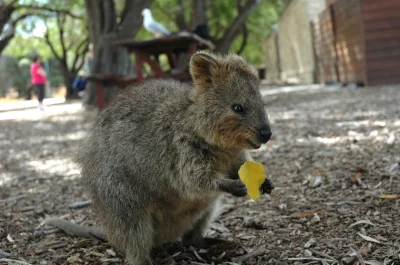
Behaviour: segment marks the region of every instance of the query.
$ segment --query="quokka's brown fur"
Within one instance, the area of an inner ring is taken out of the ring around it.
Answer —
[[[271,137],[268,119],[266,115],[259,90],[259,82],[256,70],[237,55],[220,56],[198,51],[191,59],[190,70],[194,83],[194,87],[173,81],[149,81],[124,93],[100,114],[90,133],[83,143],[76,161],[80,164],[83,181],[93,201],[94,210],[102,224],[106,238],[111,244],[126,255],[126,259],[131,264],[140,265],[150,263],[150,252],[152,248],[166,242],[182,239],[183,244],[204,247],[213,244],[219,240],[204,237],[204,233],[218,204],[218,198],[224,191],[237,196],[246,196],[246,188],[238,178],[237,172],[240,166],[249,158],[246,149],[257,149]]]

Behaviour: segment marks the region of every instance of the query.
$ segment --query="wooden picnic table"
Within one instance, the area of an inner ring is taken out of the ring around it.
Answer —
[[[214,49],[214,45],[210,42],[201,38],[195,34],[187,32],[182,32],[177,34],[146,40],[126,40],[113,43],[118,46],[125,47],[129,53],[135,53],[135,66],[137,74],[137,80],[140,84],[145,78],[143,72],[144,64],[147,63],[150,67],[152,72],[149,78],[172,78],[184,81],[190,80],[188,65],[188,61],[183,65],[179,65],[176,56],[187,54],[190,56],[200,49]],[[167,56],[170,68],[168,71],[163,71],[158,60],[158,55],[164,54]]]
[[[187,32],[182,32],[177,34],[146,40],[126,40],[114,42],[114,45],[126,48],[129,53],[135,53],[135,61],[136,75],[133,76],[97,74],[84,77],[87,82],[96,82],[96,99],[99,110],[102,110],[106,105],[104,90],[104,86],[114,86],[123,87],[143,82],[145,79],[156,78],[170,78],[182,81],[190,81],[191,79],[188,66],[188,62],[181,64],[178,63],[178,56],[188,56],[188,58],[200,49],[214,49],[214,45],[210,42],[201,38],[195,34]],[[165,72],[161,67],[158,58],[162,53],[167,56],[170,69]],[[143,70],[146,63],[149,65],[152,73],[145,78]]]

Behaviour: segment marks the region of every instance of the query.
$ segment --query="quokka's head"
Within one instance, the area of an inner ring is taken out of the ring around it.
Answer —
[[[259,89],[259,81],[256,69],[245,61],[242,57],[233,54],[222,56],[212,54],[204,52],[198,52],[190,59],[190,70],[196,89],[195,103],[199,111],[198,119],[196,122],[198,130],[207,142],[226,148],[237,148],[256,149],[260,148],[261,144],[269,141],[272,135],[269,122],[264,107]]]

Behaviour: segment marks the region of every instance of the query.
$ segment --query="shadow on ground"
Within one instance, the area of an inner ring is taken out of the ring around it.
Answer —
[[[400,264],[400,199],[380,199],[381,195],[400,195],[399,163],[400,159],[400,87],[345,89],[313,89],[265,96],[266,107],[270,117],[274,136],[268,145],[253,153],[255,159],[265,165],[267,174],[278,186],[270,196],[266,196],[256,202],[226,196],[220,217],[211,225],[209,236],[232,240],[232,244],[212,248],[207,250],[183,248],[180,244],[172,244],[156,251],[153,256],[161,264],[219,264],[230,261],[247,264],[362,264],[360,260],[370,261],[374,260],[383,265],[385,260]],[[0,116],[0,211],[0,257],[28,262],[34,264],[120,264],[122,257],[115,253],[109,245],[92,240],[76,238],[42,225],[44,218],[51,216],[60,216],[89,225],[95,224],[95,217],[89,208],[69,210],[68,205],[74,202],[88,200],[79,182],[79,170],[70,160],[96,113],[85,113],[76,105],[67,105],[47,109],[46,114],[31,113],[34,109],[15,113],[15,119],[4,113]]]

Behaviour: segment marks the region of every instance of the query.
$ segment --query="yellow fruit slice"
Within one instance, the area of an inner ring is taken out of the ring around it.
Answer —
[[[249,197],[253,199],[254,200],[258,200],[261,196],[261,186],[264,182],[266,177],[265,175],[264,166],[261,164],[256,162],[250,161],[246,161],[241,167],[238,172],[240,178],[242,182],[246,185]]]

